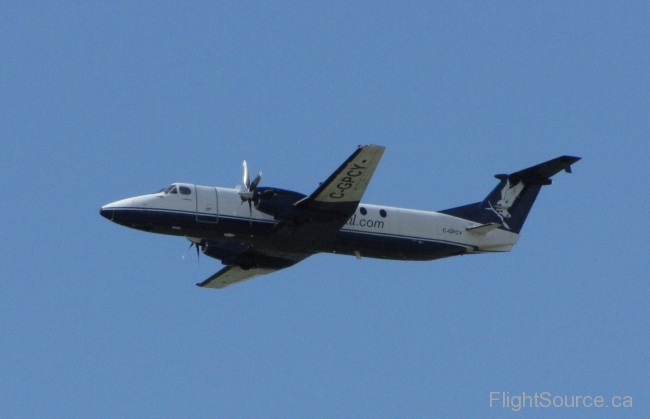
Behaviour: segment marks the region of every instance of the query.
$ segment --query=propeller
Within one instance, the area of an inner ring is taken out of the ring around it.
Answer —
[[[197,264],[199,263],[200,259],[200,254],[199,243],[193,242],[193,240],[190,244],[189,248],[186,251],[182,258],[184,260],[190,250],[193,246],[196,248],[197,258]]]
[[[243,180],[246,190],[238,192],[242,201],[242,205],[244,202],[248,202],[249,210],[249,217],[250,225],[252,228],[252,204],[255,190],[260,182],[262,175],[261,170],[251,183],[248,168],[247,163],[244,159],[243,164]]]

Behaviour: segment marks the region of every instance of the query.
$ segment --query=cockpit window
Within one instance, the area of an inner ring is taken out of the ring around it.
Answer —
[[[168,194],[176,194],[177,192],[176,185],[173,184],[171,185],[162,191],[163,193]]]
[[[184,195],[190,195],[191,193],[191,189],[185,186],[180,186],[179,188],[179,192]]]

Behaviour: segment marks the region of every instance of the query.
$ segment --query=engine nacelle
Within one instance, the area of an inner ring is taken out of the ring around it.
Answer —
[[[234,266],[238,266],[245,270],[253,268],[282,269],[293,265],[296,262],[286,259],[267,255],[257,252],[248,245],[232,242],[206,241],[201,244],[203,253],[211,257],[221,260],[224,265]]]
[[[233,242],[204,241],[201,245],[202,252],[207,256],[220,260],[224,262],[228,260],[233,260],[247,250],[250,246],[244,244]]]
[[[263,187],[258,187],[255,192],[254,198],[255,208],[259,211],[273,216],[277,219],[291,219],[302,214],[302,212],[294,207],[294,203],[304,198],[306,195],[296,192],[277,188]]]

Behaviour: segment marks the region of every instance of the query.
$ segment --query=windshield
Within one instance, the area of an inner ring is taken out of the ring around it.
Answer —
[[[177,193],[176,189],[176,185],[174,183],[163,190],[162,189],[162,193],[169,194],[167,193],[171,193],[173,194]]]

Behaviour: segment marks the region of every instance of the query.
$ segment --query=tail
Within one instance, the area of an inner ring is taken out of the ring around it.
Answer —
[[[580,157],[562,156],[537,165],[508,175],[506,174],[494,175],[500,182],[483,201],[463,206],[440,211],[442,213],[484,224],[500,224],[499,228],[514,232],[519,233],[542,186],[553,183],[550,178],[562,170],[571,174],[571,165],[578,161]]]

